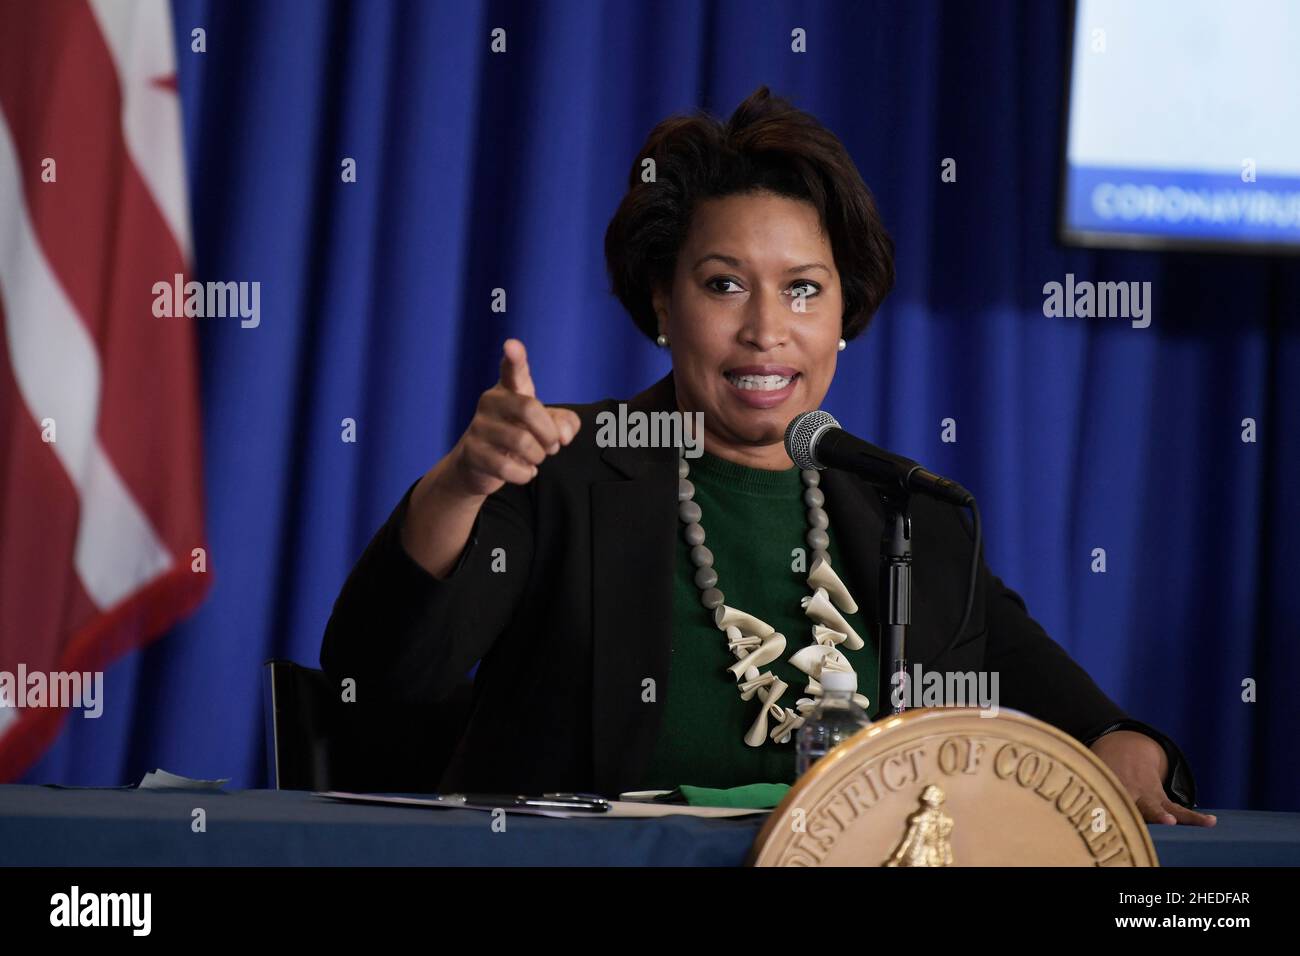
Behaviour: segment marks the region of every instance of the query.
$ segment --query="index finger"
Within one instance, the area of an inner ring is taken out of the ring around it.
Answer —
[[[528,365],[526,350],[522,342],[517,339],[509,339],[504,343],[500,379],[501,384],[509,391],[535,398],[535,389]]]

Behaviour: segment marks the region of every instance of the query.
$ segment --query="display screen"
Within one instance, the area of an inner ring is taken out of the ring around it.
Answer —
[[[1300,4],[1292,0],[1253,0],[1241,4],[1216,0],[1078,0],[1075,13],[1066,139],[1062,231],[1067,243],[1148,247],[1205,246],[1300,250]]]

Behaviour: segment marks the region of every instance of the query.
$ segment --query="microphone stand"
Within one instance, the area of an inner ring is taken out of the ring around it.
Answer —
[[[891,714],[901,714],[906,710],[911,691],[907,683],[906,643],[911,624],[911,582],[912,540],[910,510],[910,496],[905,491],[880,493],[885,512],[884,530],[881,538],[878,595],[878,670],[880,701],[878,716],[884,713],[887,705]]]

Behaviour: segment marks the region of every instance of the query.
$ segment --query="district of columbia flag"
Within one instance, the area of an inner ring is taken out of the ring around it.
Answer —
[[[52,674],[94,672],[159,635],[196,607],[207,591],[195,329],[185,318],[159,319],[152,314],[153,283],[190,272],[192,256],[174,42],[168,0],[0,0],[0,673]],[[0,699],[0,782],[16,779],[42,754],[69,713],[65,708],[23,705]]]

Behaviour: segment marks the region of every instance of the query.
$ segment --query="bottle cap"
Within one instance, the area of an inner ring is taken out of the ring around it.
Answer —
[[[857,674],[847,671],[823,671],[819,679],[822,688],[827,691],[844,692],[855,692],[857,688]]]

